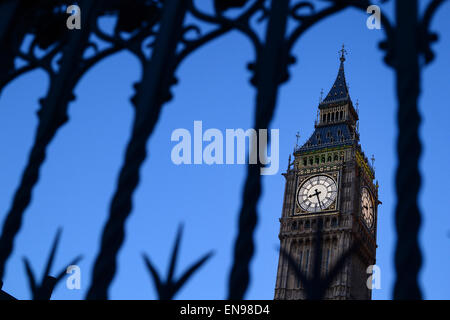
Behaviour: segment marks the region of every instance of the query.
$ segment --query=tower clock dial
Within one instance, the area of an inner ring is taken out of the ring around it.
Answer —
[[[361,214],[364,222],[368,228],[372,228],[374,220],[374,213],[372,195],[371,197],[370,193],[367,188],[363,187],[361,193]]]
[[[304,210],[308,212],[317,212],[325,210],[329,208],[331,204],[335,201],[337,194],[337,189],[336,182],[330,177],[326,175],[317,175],[307,179],[307,180],[302,183],[297,192],[297,201],[299,206]]]

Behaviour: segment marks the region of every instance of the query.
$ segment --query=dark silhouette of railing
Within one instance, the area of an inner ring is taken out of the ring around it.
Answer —
[[[177,81],[174,74],[180,63],[193,52],[212,40],[236,29],[249,39],[255,49],[255,61],[249,64],[249,69],[253,74],[251,81],[256,90],[254,129],[268,128],[277,105],[277,96],[280,85],[289,79],[289,66],[296,62],[291,50],[305,31],[326,18],[349,7],[361,9],[364,13],[370,2],[363,0],[331,0],[320,10],[315,9],[315,1],[275,0],[214,0],[214,10],[212,14],[201,11],[192,0],[114,0],[110,1],[94,0],[42,0],[38,1],[2,0],[0,5],[0,92],[10,82],[19,76],[34,69],[43,69],[50,76],[50,85],[46,96],[40,100],[39,121],[32,149],[11,206],[6,215],[0,237],[0,281],[4,276],[6,264],[13,250],[14,241],[20,229],[50,143],[60,127],[68,121],[67,111],[70,102],[76,99],[72,91],[80,79],[90,68],[103,59],[123,50],[129,51],[139,59],[143,68],[142,79],[134,85],[136,92],[131,100],[135,108],[135,120],[116,188],[111,202],[108,218],[103,230],[100,250],[95,261],[92,279],[86,299],[107,299],[109,288],[116,271],[117,254],[125,238],[125,223],[132,211],[132,196],[139,182],[141,166],[147,156],[146,145],[158,120],[163,105],[172,98],[171,88]],[[397,143],[398,165],[396,177],[396,229],[398,236],[395,257],[397,275],[393,297],[397,299],[421,299],[417,278],[421,263],[421,254],[418,244],[418,234],[421,214],[417,206],[417,197],[420,187],[420,174],[418,169],[421,147],[418,132],[420,117],[417,110],[417,100],[420,92],[421,56],[428,64],[435,58],[430,46],[438,37],[429,30],[432,17],[445,0],[431,0],[422,18],[417,11],[417,0],[396,0],[395,26],[382,14],[381,21],[387,38],[379,45],[386,53],[384,61],[395,70],[397,84],[399,133]],[[257,222],[257,206],[261,192],[261,171],[262,163],[248,166],[242,198],[237,235],[234,248],[234,259],[229,278],[228,299],[243,299],[248,288],[250,276],[249,266],[254,253],[254,233]],[[171,299],[193,272],[208,259],[208,254],[178,282],[173,283],[172,279],[180,238],[179,232],[167,281],[163,284],[149,260],[145,260],[155,282],[160,299]],[[25,264],[34,298],[47,299],[60,276],[52,279],[48,278],[59,237],[58,233],[42,282],[37,285],[27,259]],[[317,276],[308,281],[299,271],[297,275],[306,285],[309,298],[320,299],[329,280]],[[82,9],[82,30],[67,30],[65,23],[67,17],[65,7],[77,3]],[[101,30],[98,24],[99,17],[111,14],[119,19],[112,34]],[[264,38],[259,38],[250,22],[256,15],[259,22],[268,20]],[[203,33],[198,24],[185,24],[184,19],[189,12],[199,23],[214,25],[213,31]],[[89,39],[92,34],[109,44],[108,48],[101,50]],[[241,14],[235,18],[227,18],[226,11],[231,8],[241,9]],[[32,34],[34,38],[27,50],[21,47],[26,34]],[[289,35],[286,26],[290,19],[296,23]],[[26,63],[19,68],[14,65],[15,58],[20,58]],[[93,49],[93,55],[85,56],[86,49]],[[315,250],[321,251],[321,243],[318,239]],[[328,277],[340,269],[339,262]],[[43,55],[36,55],[36,49],[44,51]],[[122,38],[121,33],[127,33],[131,37]],[[193,32],[197,37],[186,37]],[[0,289],[0,297],[6,297]]]
[[[322,270],[321,269],[323,257],[322,251],[323,251],[322,241],[323,227],[323,221],[320,217],[317,221],[317,228],[314,234],[314,249],[313,258],[314,258],[311,277],[301,270],[301,267],[289,253],[283,250],[281,252],[288,262],[290,266],[294,271],[297,277],[303,285],[306,297],[309,300],[321,300],[325,297],[326,291],[329,288],[333,281],[342,269],[349,258],[355,253],[359,246],[355,241],[341,256],[340,256],[331,269],[323,277],[321,274]]]
[[[41,283],[37,283],[35,276],[30,264],[29,260],[25,257],[23,259],[27,276],[28,276],[29,285],[33,300],[49,300],[53,291],[54,287],[61,281],[66,274],[67,267],[63,269],[58,273],[56,277],[49,276],[60,240],[62,229],[59,229],[56,234],[47,262],[46,266],[44,270],[42,278]],[[82,258],[82,256],[78,256],[71,261],[68,266],[72,265],[76,265]]]
[[[188,268],[178,280],[173,279],[175,270],[182,233],[182,227],[180,225],[176,238],[174,247],[172,253],[170,263],[167,274],[167,279],[163,282],[155,267],[151,262],[149,258],[146,254],[143,254],[143,258],[146,266],[152,278],[159,300],[171,300],[180,289],[195,272],[213,255],[212,251],[206,254],[195,263]]]

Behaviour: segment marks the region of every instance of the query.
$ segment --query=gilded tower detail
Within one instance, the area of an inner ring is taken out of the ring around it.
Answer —
[[[310,278],[314,261],[315,235],[320,218],[322,227],[322,254],[321,275],[327,274],[339,257],[356,242],[357,248],[331,283],[325,294],[324,299],[371,299],[371,292],[366,283],[368,278],[367,267],[375,264],[376,254],[377,209],[378,205],[378,183],[374,183],[375,175],[373,165],[370,164],[359,143],[358,116],[349,94],[344,72],[344,50],[342,50],[339,69],[336,80],[326,97],[318,104],[319,115],[312,135],[303,146],[296,146],[294,153],[294,161],[290,160],[287,172],[283,174],[286,180],[279,236],[281,246],[275,289],[275,299],[306,299],[304,285],[296,276],[291,266],[281,253],[282,249],[291,256],[304,273]]]

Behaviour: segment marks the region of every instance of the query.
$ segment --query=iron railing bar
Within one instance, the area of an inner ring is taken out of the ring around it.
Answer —
[[[271,4],[265,42],[261,50],[257,51],[255,77],[257,91],[254,124],[255,130],[268,128],[275,109],[279,84],[280,86],[287,62],[283,46],[289,10],[289,0],[273,0]],[[228,298],[234,300],[242,300],[248,287],[250,279],[250,263],[254,253],[254,233],[257,222],[257,206],[261,191],[261,164],[259,160],[256,165],[248,164],[247,175],[242,197],[242,203],[239,215],[239,225],[237,237],[235,241],[233,263],[229,278],[228,289]],[[258,152],[256,149],[249,152]],[[260,149],[258,154],[262,154]]]
[[[151,57],[144,67],[142,79],[137,88],[137,94],[133,99],[136,109],[135,118],[131,137],[127,147],[124,163],[121,168],[117,187],[111,202],[109,216],[103,230],[100,250],[95,261],[91,283],[86,298],[90,299],[108,299],[108,289],[114,276],[116,269],[118,251],[122,245],[125,237],[125,222],[132,210],[132,195],[139,182],[140,169],[147,155],[146,144],[158,120],[163,104],[168,97],[171,84],[173,85],[176,47],[182,35],[183,23],[187,10],[187,1],[181,0],[165,0],[163,8],[163,12],[159,30]]]
[[[60,70],[51,81],[49,90],[45,99],[41,100],[41,108],[39,112],[39,122],[33,146],[19,185],[14,195],[12,206],[8,212],[3,226],[0,238],[0,279],[3,278],[7,261],[12,252],[15,238],[21,226],[24,213],[31,201],[32,192],[39,178],[40,169],[45,159],[47,148],[58,130],[67,120],[67,108],[69,103],[73,98],[73,89],[76,83],[76,79],[75,75],[81,59],[90,34],[90,29],[88,25],[96,18],[96,12],[95,8],[98,3],[88,0],[84,0],[82,3],[84,10],[82,17],[82,22],[84,26],[81,30],[73,31],[72,35],[64,50]]]
[[[395,223],[397,234],[397,241],[395,251],[395,259],[396,277],[393,295],[393,299],[422,299],[422,294],[418,282],[418,275],[422,262],[422,257],[418,242],[418,234],[421,223],[421,214],[417,202],[421,182],[421,178],[418,165],[421,153],[421,144],[418,133],[421,119],[418,109],[418,99],[420,92],[419,46],[417,34],[418,20],[418,5],[417,0],[396,0],[396,16],[397,24],[395,40],[395,58],[394,66],[396,70],[396,85],[398,101],[397,121],[399,130],[397,140],[397,146],[398,164],[396,172],[396,196]]]

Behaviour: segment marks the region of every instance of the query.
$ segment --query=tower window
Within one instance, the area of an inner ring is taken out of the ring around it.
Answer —
[[[303,273],[307,276],[308,276],[309,262],[309,248],[306,252],[305,270],[305,273]]]
[[[307,158],[304,158],[303,161],[303,165],[306,166],[307,166]]]
[[[331,226],[334,227],[337,225],[337,219],[335,218],[334,217],[331,221]]]
[[[309,160],[311,166],[313,164],[313,160],[312,156]]]
[[[334,161],[337,161],[338,159],[338,155],[336,154],[334,154]]]
[[[324,163],[325,163],[325,156],[322,156],[321,158],[321,162]]]
[[[319,157],[316,157],[315,159],[315,163],[318,164],[319,164]]]
[[[331,162],[332,161],[332,157],[330,155],[329,157],[328,155],[327,162]]]
[[[328,249],[327,252],[326,260],[325,273],[328,274],[329,263],[330,257],[330,249]]]
[[[303,252],[300,249],[299,256],[299,260],[298,264],[301,271],[302,269]],[[297,277],[297,288],[301,287],[300,286],[300,279],[301,278]]]

